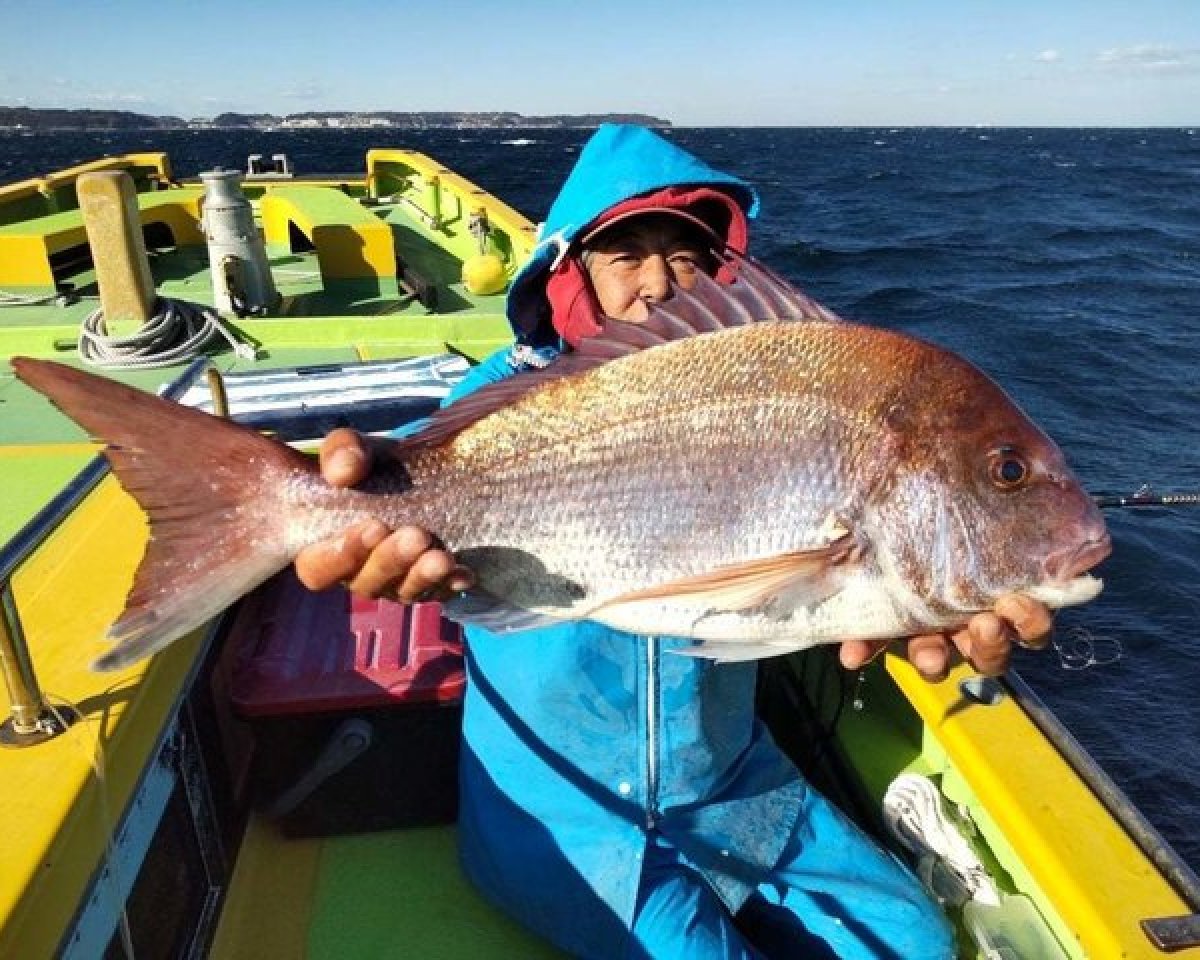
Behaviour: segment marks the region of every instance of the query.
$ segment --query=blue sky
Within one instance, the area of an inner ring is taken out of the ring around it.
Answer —
[[[680,125],[1200,125],[1200,0],[995,0],[917,0],[744,2],[624,0],[489,3],[478,0],[257,2],[150,0],[0,0],[0,105],[91,107],[196,117],[227,111],[289,113],[311,110],[514,110],[528,114],[639,111],[658,115]]]

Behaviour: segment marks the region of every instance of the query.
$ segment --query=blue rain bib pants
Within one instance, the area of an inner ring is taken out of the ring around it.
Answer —
[[[836,957],[851,960],[930,960],[954,956],[951,935],[943,917],[907,869],[863,834],[801,778],[754,714],[755,663],[720,664],[671,652],[692,641],[631,635],[589,621],[557,625],[503,636],[468,626],[459,830],[462,867],[480,891],[507,914],[577,957],[700,960],[752,957]],[[509,350],[500,352],[475,368],[454,390],[448,402],[520,369]],[[737,912],[754,921],[756,947],[750,945],[733,922]]]

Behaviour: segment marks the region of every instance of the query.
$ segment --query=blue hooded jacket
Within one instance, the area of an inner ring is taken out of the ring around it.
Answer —
[[[626,200],[670,186],[708,186],[729,194],[752,220],[758,214],[759,198],[753,187],[738,178],[716,170],[650,130],[639,126],[609,124],[601,126],[585,145],[539,230],[539,242],[530,258],[514,278],[507,300],[507,315],[519,342],[541,346],[553,340],[544,288],[548,273],[586,227],[609,209]]]
[[[731,911],[739,907],[779,859],[792,834],[807,789],[754,714],[756,667],[751,663],[720,664],[670,652],[693,641],[630,635],[589,621],[500,636],[469,626],[467,670],[459,824],[462,864],[477,887],[504,910],[576,956],[624,956],[637,901],[642,861],[649,843],[670,844],[703,875]],[[749,186],[708,166],[646,129],[605,125],[588,143],[552,208],[535,255],[514,281],[508,305],[516,332],[529,334],[549,268],[562,247],[608,207],[634,196],[675,184],[706,184],[728,190],[752,213],[758,202]],[[447,402],[522,368],[520,348],[489,357],[460,383]]]

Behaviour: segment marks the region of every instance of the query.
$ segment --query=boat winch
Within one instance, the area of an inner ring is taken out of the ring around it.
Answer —
[[[238,171],[216,169],[199,174],[205,188],[203,207],[203,227],[210,259],[215,305],[219,311],[235,313],[239,316],[262,315],[277,307],[280,297],[276,290],[267,259],[265,245],[254,220],[253,208],[240,188],[242,176]]]

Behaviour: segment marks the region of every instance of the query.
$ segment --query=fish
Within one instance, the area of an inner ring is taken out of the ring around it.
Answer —
[[[450,618],[512,633],[551,623],[589,619],[633,633],[693,638],[681,652],[723,661],[773,656],[844,638],[889,639],[959,626],[1005,593],[1023,593],[1053,608],[1087,602],[1103,587],[1091,571],[1112,549],[1103,519],[1055,444],[980,369],[946,349],[900,332],[844,321],[748,258],[731,285],[703,277],[652,308],[645,323],[608,320],[600,334],[546,367],[489,385],[438,411],[416,434],[393,441],[367,480],[354,489],[326,485],[313,458],[244,426],[53,361],[14,357],[14,373],[100,441],[116,478],[147,514],[151,534],[123,611],[107,632],[113,646],[92,665],[101,670],[124,668],[205,623],[292,562],[298,551],[368,518],[426,528],[474,572],[477,585],[445,603]]]

